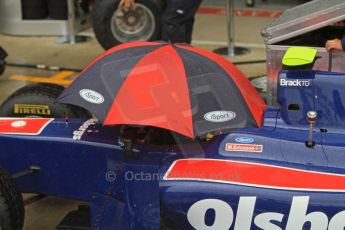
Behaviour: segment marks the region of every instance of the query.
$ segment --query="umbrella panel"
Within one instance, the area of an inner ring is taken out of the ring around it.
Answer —
[[[178,47],[176,49],[182,60],[185,68],[189,89],[191,96],[191,105],[193,109],[193,121],[195,136],[202,136],[210,132],[220,132],[225,130],[229,130],[248,127],[258,127],[250,112],[248,106],[241,93],[234,81],[239,76],[233,76],[227,72],[216,62],[201,54]]]
[[[243,105],[243,100],[237,92],[230,90],[232,85],[227,76],[222,75],[218,73],[210,73],[208,74],[194,76],[189,78],[189,84],[191,97],[193,121],[195,133],[196,136],[202,136],[210,132],[220,132],[223,130],[230,130],[245,127],[254,127],[255,125],[251,120],[250,114],[248,118],[248,112],[245,105]],[[214,119],[207,119],[207,114],[213,114]],[[217,116],[225,116],[226,119],[217,119]]]
[[[177,52],[171,45],[167,45],[152,52],[141,59],[129,74],[125,82],[119,91],[109,111],[106,119],[104,123],[109,125],[114,124],[138,124],[158,127],[175,131],[189,137],[194,137],[191,112],[190,109],[190,98],[183,64]]]

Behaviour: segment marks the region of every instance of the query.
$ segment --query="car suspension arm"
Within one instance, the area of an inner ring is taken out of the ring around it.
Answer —
[[[30,166],[29,168],[21,172],[16,173],[11,176],[15,179],[19,179],[18,178],[32,174],[36,174],[41,172],[41,168],[38,166]]]

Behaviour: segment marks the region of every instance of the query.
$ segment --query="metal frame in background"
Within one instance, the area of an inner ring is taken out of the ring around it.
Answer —
[[[234,36],[235,38],[234,19],[234,0],[227,0],[227,23],[228,41],[228,46],[226,47],[222,47],[214,50],[214,52],[218,54],[232,56],[245,54],[250,53],[250,49],[242,47],[236,47],[235,45],[235,41]]]

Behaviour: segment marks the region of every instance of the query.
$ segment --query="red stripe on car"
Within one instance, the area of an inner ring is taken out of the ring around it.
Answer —
[[[39,135],[50,122],[54,120],[55,119],[47,118],[0,118],[0,133],[3,134],[7,134],[28,135]]]
[[[345,175],[341,174],[335,174],[323,172],[303,170],[292,168],[276,166],[264,164],[247,162],[224,160],[200,159],[188,159],[184,160],[178,160],[174,162],[164,177],[165,180],[191,180],[217,182],[267,188],[290,190],[321,191],[333,191],[338,192],[340,191],[345,192]]]

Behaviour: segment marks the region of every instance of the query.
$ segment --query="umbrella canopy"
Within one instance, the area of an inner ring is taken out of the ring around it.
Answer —
[[[199,49],[183,44],[171,44],[159,42],[132,42],[117,46],[107,51],[98,57],[83,70],[78,77],[60,96],[57,101],[61,103],[73,104],[87,109],[106,125],[124,124],[153,126],[174,131],[191,138],[215,131],[261,126],[265,107],[265,103],[246,77],[232,64],[222,57],[211,52]]]

